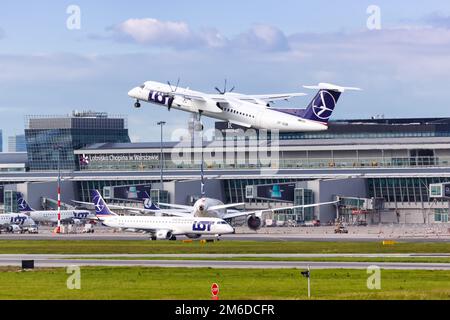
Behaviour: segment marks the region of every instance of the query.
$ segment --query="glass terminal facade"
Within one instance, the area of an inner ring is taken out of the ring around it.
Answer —
[[[31,171],[36,171],[57,170],[59,160],[61,170],[78,170],[80,166],[78,157],[74,156],[74,150],[85,147],[92,144],[110,142],[130,142],[128,131],[126,124],[126,119],[119,117],[108,117],[107,113],[87,112],[74,112],[71,116],[55,117],[44,117],[40,116],[32,117],[27,117],[25,133],[28,155],[28,164]]]

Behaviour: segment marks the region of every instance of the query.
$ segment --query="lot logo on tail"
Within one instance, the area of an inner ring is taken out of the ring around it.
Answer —
[[[150,198],[146,198],[144,201],[144,208],[150,210],[160,210],[160,208],[155,205]]]
[[[331,93],[325,90],[321,90],[316,96],[313,102],[313,104],[312,109],[316,117],[323,120],[328,120],[332,114],[336,104],[336,100],[335,99]]]
[[[19,194],[17,199],[17,203],[19,211],[22,212],[26,212],[33,211],[33,210],[24,199],[22,194]]]
[[[112,214],[100,194],[97,190],[93,190],[91,195],[92,197],[92,199],[95,209],[97,215],[110,215]]]

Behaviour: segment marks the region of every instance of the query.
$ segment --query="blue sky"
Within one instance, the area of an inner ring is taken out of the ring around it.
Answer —
[[[126,92],[146,80],[166,81],[181,78],[181,85],[212,92],[214,86],[221,85],[225,76],[242,93],[264,93],[302,91],[301,85],[330,82],[348,86],[361,86],[365,91],[346,94],[338,106],[334,119],[365,117],[381,114],[390,117],[407,117],[449,116],[447,93],[450,89],[450,2],[432,0],[424,2],[347,0],[336,2],[324,1],[178,1],[30,1],[26,4],[5,0],[0,3],[0,124],[4,136],[23,132],[24,116],[31,114],[66,114],[74,110],[92,109],[128,116],[131,137],[136,141],[158,140],[159,131],[154,122],[164,119],[168,122],[166,136],[187,122],[188,115],[147,104],[140,110],[134,110]],[[66,29],[67,7],[73,3],[81,8],[81,30]],[[371,3],[381,8],[381,30],[368,30],[366,9]],[[290,101],[289,106],[306,106],[311,96]]]

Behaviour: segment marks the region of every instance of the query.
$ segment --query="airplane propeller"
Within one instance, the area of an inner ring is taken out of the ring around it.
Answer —
[[[180,81],[180,78],[178,78],[177,83],[175,88],[173,88],[171,82],[169,81],[167,81],[167,83],[169,86],[172,93],[174,93],[178,90]],[[168,109],[170,112],[171,108],[171,104],[168,105]]]
[[[173,88],[170,81],[167,81],[167,85],[168,84],[170,88],[172,93],[176,92],[178,89],[180,81],[180,78],[178,78],[177,83],[175,89],[173,89]]]
[[[234,91],[235,90],[235,86],[234,86],[228,91],[227,90],[227,79],[225,79],[224,82],[224,88],[225,89],[221,90],[217,87],[215,87],[215,90],[220,93],[219,94],[223,95],[228,92],[229,92],[230,93]]]

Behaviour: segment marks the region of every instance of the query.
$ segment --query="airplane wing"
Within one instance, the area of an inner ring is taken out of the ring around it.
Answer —
[[[182,209],[188,211],[188,212],[192,212],[193,208],[192,206],[182,205],[175,204],[163,203],[162,204],[161,202],[157,204],[160,206],[165,206],[174,208],[178,209]]]
[[[73,203],[85,205],[88,208],[94,208],[94,204],[90,202],[86,202],[80,201],[72,200]]]
[[[226,204],[213,206],[207,209],[210,210],[218,210],[230,208],[237,207],[245,205],[245,203],[235,203],[231,204]]]
[[[273,212],[291,209],[302,208],[307,208],[320,206],[325,205],[335,204],[339,202],[340,201],[334,201],[332,202],[317,203],[313,204],[305,205],[289,206],[276,208],[259,210],[255,211],[251,211],[237,212],[226,214],[221,218],[225,219],[228,219],[243,216],[253,215],[260,212],[272,211]]]
[[[201,95],[197,95],[182,93],[173,92],[169,94],[186,99],[193,100],[200,102],[206,102],[206,94],[205,96]]]
[[[305,96],[308,94],[302,93],[286,93],[284,94],[275,94],[253,95],[244,95],[244,94],[238,99],[245,101],[260,104],[268,104],[266,103],[282,100],[288,100],[292,98],[297,97]]]
[[[199,110],[212,112],[215,113],[219,113],[223,112],[221,108],[219,108],[216,104],[217,102],[226,103],[226,100],[220,101],[213,99],[208,95],[207,94],[203,95],[198,94],[198,95],[184,93],[180,93],[174,92],[169,94],[182,98],[194,101],[198,103],[195,105]]]
[[[173,216],[186,217],[191,216],[191,215],[190,211],[186,212],[184,212],[180,210],[166,209],[154,210],[137,207],[120,206],[118,205],[108,204],[109,209],[113,209],[126,210],[133,213],[142,214],[156,213],[169,215]],[[72,201],[72,202],[85,205],[86,207],[94,209],[94,205],[91,203],[73,200]]]
[[[236,125],[247,128],[251,128],[251,125],[247,123],[237,121],[233,120],[228,120],[228,122],[229,122]]]
[[[108,204],[108,207],[112,209],[126,210],[138,212],[139,211],[146,210],[149,212],[153,212],[155,211],[140,208],[138,207],[133,207],[121,206],[112,204]],[[79,204],[85,205],[88,208],[94,208],[94,207],[93,203],[89,202],[87,202],[72,200],[72,202]]]

